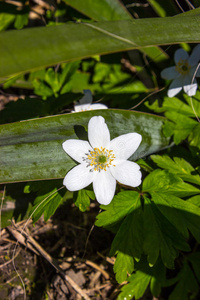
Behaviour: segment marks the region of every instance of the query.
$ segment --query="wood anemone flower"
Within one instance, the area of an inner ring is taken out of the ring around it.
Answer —
[[[65,141],[62,145],[65,152],[80,164],[70,170],[65,177],[63,183],[69,191],[76,191],[82,189],[93,183],[93,187],[98,203],[106,205],[110,203],[114,197],[116,186],[116,181],[128,186],[135,187],[139,186],[141,183],[141,174],[139,165],[133,162],[127,160],[137,149],[141,143],[142,137],[139,133],[131,133],[125,134],[111,140],[110,139],[110,133],[104,118],[100,116],[96,116],[91,118],[88,124],[88,138],[89,142],[87,141],[72,139]]]
[[[187,52],[186,51],[182,49],[178,49],[175,53],[174,55],[174,59],[176,66],[171,67],[164,69],[161,73],[161,77],[165,79],[172,80],[173,80],[169,87],[168,92],[168,97],[173,97],[177,94],[183,89],[185,93],[189,96],[192,96],[196,94],[197,87],[197,82],[195,78],[196,77],[200,77],[200,67],[197,71],[198,65],[198,63],[200,59],[200,44],[198,44],[193,50],[191,55],[189,56]]]

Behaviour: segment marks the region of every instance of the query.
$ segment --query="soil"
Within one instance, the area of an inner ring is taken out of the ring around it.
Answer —
[[[69,299],[84,299],[76,290],[73,285],[64,279],[61,272],[57,270],[47,261],[48,255],[53,259],[70,279],[91,299],[116,299],[119,290],[119,286],[114,278],[113,267],[114,259],[108,257],[109,248],[112,240],[112,234],[102,228],[94,226],[95,217],[98,213],[98,206],[93,205],[89,212],[81,213],[73,204],[60,207],[48,222],[44,222],[42,217],[34,226],[31,221],[26,228],[25,235],[22,241],[24,222],[14,224],[2,230],[0,245],[1,250],[0,261],[0,299],[11,300],[31,299],[35,300],[52,299],[60,300]],[[38,252],[40,246],[46,252],[45,257]],[[35,248],[29,241],[31,238],[37,243]],[[15,255],[14,265],[12,259]],[[18,271],[22,279],[17,275]],[[19,240],[16,245],[16,238]],[[26,287],[24,292],[23,285]]]

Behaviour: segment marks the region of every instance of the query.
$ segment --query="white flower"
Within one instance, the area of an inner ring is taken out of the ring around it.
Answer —
[[[128,133],[120,136],[110,141],[110,133],[103,117],[99,116],[95,116],[90,119],[88,126],[88,138],[89,142],[81,140],[72,139],[65,141],[62,145],[65,152],[75,160],[80,163],[66,174],[63,183],[69,191],[76,191],[84,188],[93,182],[93,187],[98,203],[108,205],[114,197],[116,186],[116,180],[122,184],[137,188],[141,183],[141,174],[139,165],[133,162],[127,160],[138,148],[142,139],[141,135],[137,133]]]
[[[80,99],[76,105],[74,105],[74,111],[71,112],[80,112],[90,110],[105,109],[109,108],[106,105],[99,103],[92,104],[93,97],[91,91],[89,90],[83,90],[84,94],[84,96]]]
[[[173,97],[180,92],[183,87],[185,93],[189,96],[192,96],[196,94],[197,86],[197,82],[195,78],[194,79],[193,79],[195,72],[197,72],[196,73],[195,77],[200,77],[200,68],[196,71],[198,64],[200,57],[200,44],[198,44],[193,50],[191,55],[189,56],[187,52],[182,49],[178,49],[175,53],[174,55],[174,59],[176,66],[171,67],[164,69],[161,73],[161,77],[165,79],[171,80],[173,79],[168,91],[168,97]]]

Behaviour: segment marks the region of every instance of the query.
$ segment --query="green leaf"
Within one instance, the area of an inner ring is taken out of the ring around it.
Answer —
[[[95,223],[96,226],[103,226],[105,227],[116,223],[123,219],[126,215],[130,214],[131,212],[135,210],[138,204],[138,200],[140,197],[139,193],[132,191],[125,191],[117,194],[109,205],[101,205],[101,207],[104,211],[98,215],[97,214],[97,219]]]
[[[190,262],[191,262],[193,269],[198,280],[200,283],[200,252],[195,252],[197,253],[191,253],[191,254],[187,256],[187,258],[189,261]]]
[[[117,0],[114,1],[110,0],[84,0],[84,2],[80,0],[64,0],[65,2],[82,13],[97,21],[118,20],[128,20],[132,19],[132,17],[128,12],[124,6]]]
[[[156,192],[161,193],[173,194],[173,195],[181,197],[184,197],[192,195],[199,194],[200,190],[192,185],[185,183],[181,178],[167,170],[163,170],[157,169],[152,172],[144,179],[143,184],[143,192],[147,192],[151,194]]]
[[[133,299],[134,296],[136,300],[142,297],[147,288],[148,285],[151,279],[151,276],[147,273],[145,273],[141,271],[137,271],[136,273],[131,275],[128,280],[129,282],[130,283],[124,286],[123,285],[122,291],[118,297],[117,299],[119,300],[130,299],[130,300]]]
[[[176,17],[158,18],[147,18],[134,20],[112,21],[104,21],[106,22],[67,24],[54,26],[23,29],[18,31],[12,30],[0,33],[0,63],[1,67],[0,72],[0,77],[4,77],[18,73],[22,73],[60,63],[65,61],[74,60],[100,54],[112,53],[122,51],[155,45],[160,45],[184,42],[200,42],[200,29],[198,25],[200,17],[197,15],[193,16],[184,16],[184,22],[180,16]]]
[[[200,123],[197,124],[197,125],[192,131],[189,136],[189,141],[191,146],[194,146],[200,148]]]
[[[134,199],[133,197],[132,201],[135,202],[135,207],[133,211],[126,216],[126,217],[121,224],[121,225],[112,243],[111,249],[110,251],[110,255],[114,255],[119,251],[134,257],[137,260],[139,260],[141,256],[142,252],[143,240],[143,213],[141,205],[141,202],[139,197],[138,197]]]
[[[198,175],[193,175],[191,174],[195,174],[195,169],[185,160],[183,158],[175,157],[172,160],[169,156],[165,155],[161,156],[157,155],[152,155],[151,158],[159,167],[166,169],[182,178],[183,180],[200,185],[200,176]]]
[[[175,226],[178,231],[187,238],[189,237],[189,233],[188,230],[192,233],[195,238],[200,242],[200,209],[189,201],[185,201],[179,198],[172,195],[161,193],[156,193],[152,195],[152,200],[163,215],[169,222]]]
[[[200,195],[199,195],[192,197],[186,201],[193,204],[200,208]]]
[[[58,188],[56,187],[52,189],[52,182],[48,182],[41,181],[43,182],[35,182],[29,183],[26,187],[25,192],[35,191],[38,195],[35,200],[34,205],[30,213],[31,217],[32,215],[33,223],[34,223],[40,218],[43,213],[45,222],[53,215],[61,203],[63,199],[63,191],[58,191]],[[58,183],[59,188],[60,187],[60,183]]]
[[[83,190],[79,190],[78,193],[77,197],[74,203],[78,207],[80,211],[84,212],[89,209],[90,203],[90,199],[95,200],[95,195],[93,191],[88,191],[90,190],[81,189]]]
[[[155,101],[152,105],[146,104],[146,106],[153,110],[157,112],[161,112],[170,111],[185,115],[190,117],[194,117],[194,113],[192,107],[191,107],[179,99],[175,97],[171,98],[167,97],[164,97],[164,100],[161,107],[158,106],[158,101]]]
[[[174,268],[174,261],[178,254],[178,250],[189,251],[190,248],[186,241],[179,231],[175,228],[159,210],[156,205],[152,202],[145,196],[144,198],[145,202],[144,209],[144,251],[147,256],[148,261],[150,265],[154,265],[156,262],[160,254],[163,262],[166,267],[170,268]]]
[[[111,134],[111,138],[130,132],[137,132],[141,134],[143,138],[141,145],[136,152],[130,159],[135,161],[139,158],[153,153],[168,145],[168,139],[162,136],[161,130],[163,122],[163,118],[148,114],[122,110],[100,110],[96,111],[91,111],[61,115],[31,120],[10,124],[0,125],[0,183],[48,179],[63,178],[70,169],[75,166],[75,162],[66,154],[62,148],[62,144],[65,140],[70,139],[85,138],[88,121],[91,117],[100,115],[104,117]]]
[[[131,299],[135,296],[135,299],[142,297],[150,281],[150,287],[152,294],[156,297],[158,297],[160,293],[161,289],[165,281],[165,272],[166,272],[165,268],[160,260],[157,262],[155,266],[151,267],[150,268],[145,258],[144,260],[144,257],[137,263],[135,263],[136,267],[135,266],[136,271],[135,273],[131,275],[128,279],[128,284],[122,287],[121,291],[122,291],[117,298],[118,300]]]
[[[116,280],[120,283],[127,280],[127,275],[132,273],[134,268],[134,262],[133,257],[125,253],[123,253],[119,251],[117,254],[117,255],[114,266],[114,272],[116,273],[115,276]]]
[[[189,294],[191,295],[191,299],[195,299],[197,295],[199,288],[199,286],[195,278],[194,274],[189,266],[186,261],[185,261],[183,266],[179,274],[178,273],[179,280],[172,293],[170,294],[169,299],[170,300],[188,300]]]

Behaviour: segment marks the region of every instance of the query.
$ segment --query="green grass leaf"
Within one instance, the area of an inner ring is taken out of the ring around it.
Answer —
[[[148,18],[133,20],[110,21],[91,23],[64,24],[64,25],[23,29],[18,31],[12,30],[0,33],[0,63],[1,67],[0,72],[0,77],[4,77],[20,73],[25,73],[30,71],[64,62],[93,56],[94,55],[110,53],[145,47],[186,42],[200,42],[199,15],[184,16],[184,22],[179,14],[179,16],[160,18]]]
[[[62,143],[68,139],[84,139],[88,137],[86,132],[89,119],[94,116],[100,115],[104,117],[111,134],[111,138],[130,132],[137,132],[141,134],[143,138],[141,145],[136,152],[130,159],[135,161],[139,158],[153,153],[163,148],[168,145],[168,139],[163,136],[161,130],[163,122],[163,118],[148,114],[122,110],[100,110],[96,111],[92,111],[55,116],[26,121],[10,124],[0,126],[0,183],[50,179],[63,178],[70,169],[75,166],[75,162],[66,154],[62,148]]]

